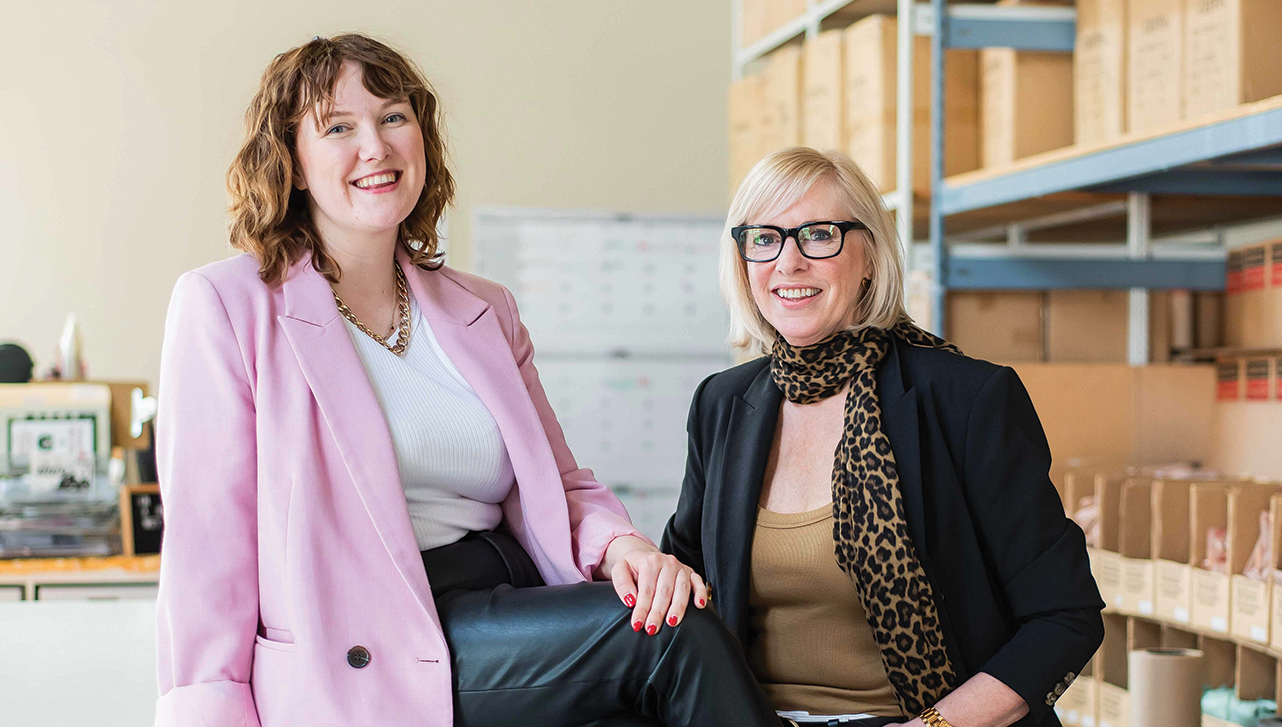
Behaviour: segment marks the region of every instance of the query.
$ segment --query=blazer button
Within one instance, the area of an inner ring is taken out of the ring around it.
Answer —
[[[352,667],[358,669],[365,667],[370,662],[371,656],[369,651],[364,646],[354,646],[348,651],[346,656],[348,664]]]

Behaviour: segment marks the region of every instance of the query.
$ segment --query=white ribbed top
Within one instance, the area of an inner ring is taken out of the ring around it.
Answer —
[[[411,521],[420,551],[456,542],[469,531],[494,529],[502,520],[501,505],[514,484],[513,469],[501,435],[493,416],[442,350],[417,305],[411,297],[411,340],[403,356],[396,356],[355,327],[349,320],[345,322],[386,418],[392,438]]]

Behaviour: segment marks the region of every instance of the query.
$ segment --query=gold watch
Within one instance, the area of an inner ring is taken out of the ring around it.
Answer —
[[[934,706],[928,708],[921,713],[920,718],[927,727],[953,727],[937,710]]]

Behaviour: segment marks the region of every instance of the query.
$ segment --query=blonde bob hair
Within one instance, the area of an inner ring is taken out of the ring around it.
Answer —
[[[852,231],[861,241],[870,279],[858,301],[854,301],[854,330],[870,327],[886,329],[909,319],[903,305],[903,266],[893,220],[875,186],[850,158],[839,152],[822,152],[806,147],[793,147],[769,154],[759,161],[744,177],[732,201],[721,241],[719,273],[721,293],[729,309],[730,323],[728,341],[733,347],[759,353],[769,353],[777,337],[777,332],[764,318],[754,300],[748,278],[746,263],[739,254],[730,230],[733,226],[765,222],[789,209],[820,182],[828,182],[841,192],[845,202],[844,216],[867,225],[867,231]]]
[[[227,186],[231,199],[230,241],[233,247],[253,254],[260,264],[260,278],[270,285],[284,280],[289,267],[310,252],[312,265],[332,282],[337,282],[342,271],[325,249],[311,218],[308,192],[295,189],[297,129],[305,120],[323,124],[333,107],[335,84],[346,61],[361,66],[363,87],[377,98],[407,102],[412,107],[422,134],[425,153],[425,184],[415,207],[399,226],[398,241],[416,266],[434,270],[442,264],[436,225],[454,196],[454,181],[446,163],[446,149],[438,99],[420,70],[407,56],[368,36],[350,33],[313,40],[276,56],[266,70],[245,115],[246,137],[227,174]]]

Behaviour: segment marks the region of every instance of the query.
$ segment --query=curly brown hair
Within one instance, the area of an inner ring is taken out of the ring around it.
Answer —
[[[334,86],[345,61],[361,65],[364,88],[379,98],[409,102],[422,131],[426,161],[425,185],[413,210],[399,226],[398,239],[416,266],[434,270],[443,264],[436,225],[455,192],[454,180],[448,169],[439,105],[435,93],[414,63],[404,55],[376,40],[360,34],[342,34],[327,38],[320,37],[276,56],[263,74],[259,88],[246,112],[246,138],[226,176],[231,200],[230,240],[235,248],[251,253],[259,262],[261,279],[268,284],[283,282],[289,267],[310,251],[313,266],[334,283],[342,272],[324,247],[311,218],[307,192],[293,188],[298,123],[315,112],[322,120],[332,108]]]

